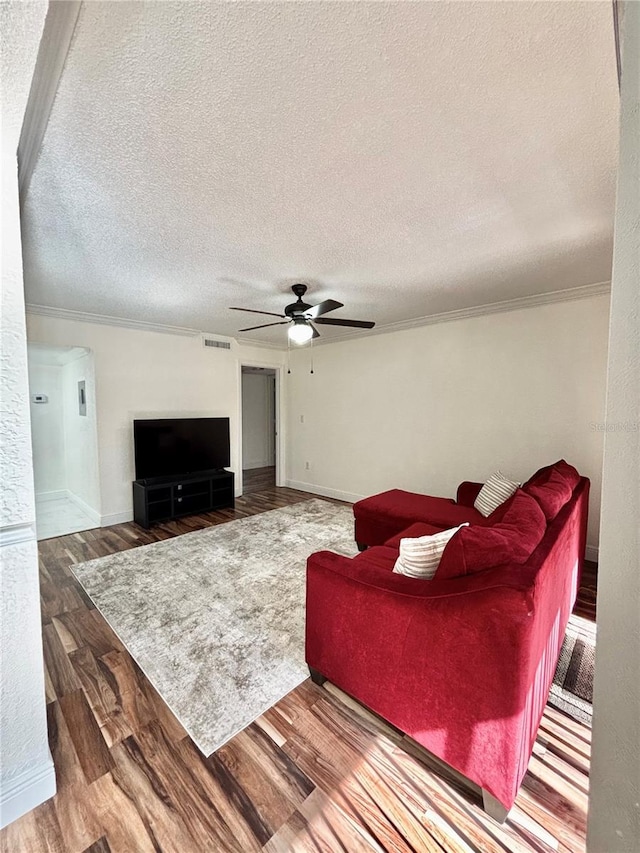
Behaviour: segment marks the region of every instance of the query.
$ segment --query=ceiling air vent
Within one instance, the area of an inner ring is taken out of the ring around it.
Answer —
[[[227,341],[219,340],[209,337],[203,336],[203,346],[206,348],[219,348],[229,350],[231,349],[231,343]]]

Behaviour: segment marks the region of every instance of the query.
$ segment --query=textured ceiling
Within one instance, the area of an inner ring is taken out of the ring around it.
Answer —
[[[34,65],[42,32],[43,21],[46,13],[46,2],[39,0],[39,2],[21,3],[8,3],[4,2],[0,4],[0,52],[1,108],[2,132],[0,136],[2,144],[2,153],[15,162],[16,150],[28,97]],[[7,190],[7,210],[9,194]]]
[[[391,323],[449,310],[606,281],[610,276],[616,162],[618,101],[610,2],[237,3],[89,2],[83,7],[24,209],[25,273],[29,303],[232,334],[254,318],[226,310],[231,304],[280,312],[292,281],[309,282],[309,303],[332,297],[346,304],[336,315]],[[282,327],[244,336],[274,342],[284,338]]]

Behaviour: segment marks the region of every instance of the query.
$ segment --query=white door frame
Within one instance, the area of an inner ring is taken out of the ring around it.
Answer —
[[[238,470],[236,478],[235,492],[236,498],[243,494],[243,462],[242,439],[243,435],[242,416],[242,367],[257,367],[275,371],[275,429],[276,433],[275,450],[276,486],[284,486],[286,482],[285,438],[284,396],[282,392],[284,375],[284,366],[276,362],[258,361],[249,359],[239,358],[237,376],[238,388],[237,399],[238,397],[237,418],[238,427],[236,452],[238,461]]]

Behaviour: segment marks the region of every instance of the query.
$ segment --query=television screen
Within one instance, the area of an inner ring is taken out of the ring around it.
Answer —
[[[200,471],[226,468],[230,463],[230,447],[229,418],[192,418],[184,419],[134,420],[135,473],[136,479],[187,474]]]

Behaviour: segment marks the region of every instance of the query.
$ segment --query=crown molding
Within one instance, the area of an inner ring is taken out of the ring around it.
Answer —
[[[611,281],[593,284],[490,303],[430,315],[389,324],[377,325],[371,330],[335,335],[331,339],[316,341],[313,346],[323,346],[344,341],[384,334],[443,323],[542,306],[550,304],[580,300],[609,294],[611,289]]]
[[[77,22],[81,6],[80,0],[56,0],[49,3],[23,122],[18,148],[18,167],[19,191],[22,201],[26,195],[40,151]]]
[[[612,284],[608,281],[567,289],[538,294],[434,314],[389,324],[378,325],[371,330],[335,335],[330,338],[314,342],[314,346],[324,346],[339,342],[448,322],[564,302],[574,301],[609,294]],[[234,338],[203,330],[135,320],[28,303],[25,307],[27,314],[119,327],[135,330],[187,336],[198,336],[205,335],[236,342],[241,346],[249,346],[286,352],[288,344],[245,338]]]
[[[204,336],[226,341],[243,346],[253,346],[261,348],[282,351],[287,349],[286,344],[268,342],[245,338],[239,339],[209,331],[198,329],[150,322],[61,308],[27,303],[25,309],[27,314],[81,322],[125,328],[133,330],[170,334],[192,337],[199,336]]]
[[[25,307],[27,314],[43,316],[52,318],[119,327],[142,331],[148,331],[187,336],[198,336],[204,333],[200,330],[184,327],[155,323],[73,310],[27,303]]]
[[[282,343],[282,344],[269,341],[261,341],[253,339],[242,338],[238,338],[237,341],[240,346],[248,346],[279,351],[286,351],[288,347],[286,343]]]

